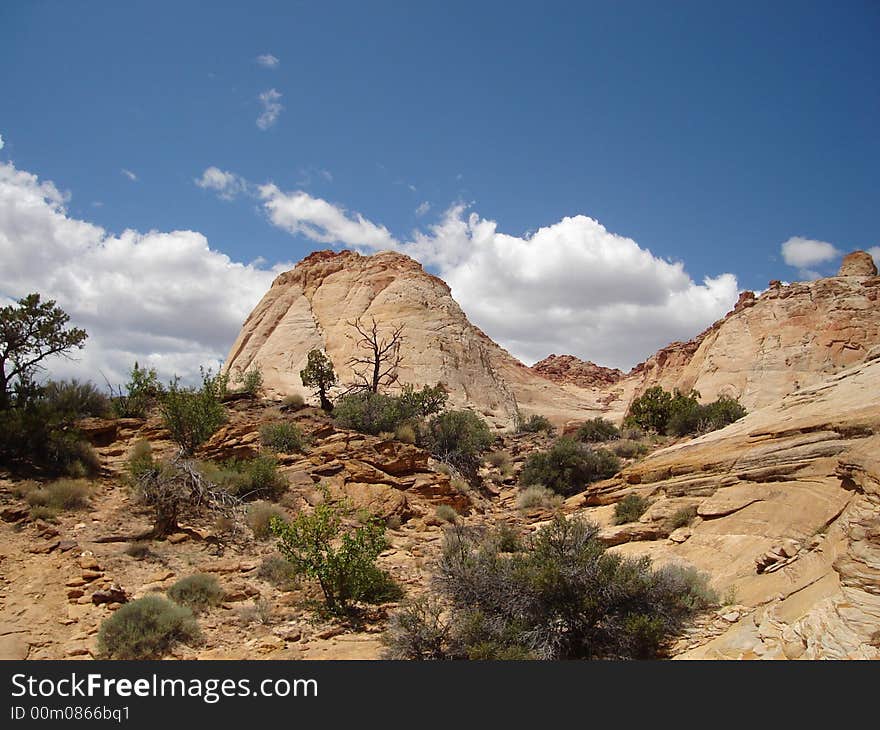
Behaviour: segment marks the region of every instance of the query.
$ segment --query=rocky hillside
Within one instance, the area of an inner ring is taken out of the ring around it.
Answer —
[[[333,361],[342,384],[354,380],[349,360],[358,354],[354,330],[348,323],[358,320],[369,323],[374,317],[380,328],[380,336],[388,336],[396,326],[403,325],[399,382],[419,385],[443,382],[451,394],[451,403],[469,406],[498,423],[510,424],[518,407],[527,413],[541,413],[559,422],[595,413],[601,408],[594,393],[572,385],[562,387],[531,371],[470,323],[443,281],[429,274],[414,259],[389,251],[366,257],[350,251],[321,251],[304,258],[294,269],[280,275],[246,321],[226,360],[228,369],[245,371],[255,365],[262,370],[267,392],[281,395],[296,393],[311,396],[302,386],[299,373],[305,367],[309,350],[323,347]]]
[[[622,370],[603,367],[589,361],[584,361],[571,355],[558,355],[552,354],[531,366],[531,370],[542,376],[561,384],[568,384],[587,389],[605,388],[614,384],[624,377]]]

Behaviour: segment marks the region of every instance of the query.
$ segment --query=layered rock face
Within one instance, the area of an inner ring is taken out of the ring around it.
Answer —
[[[618,369],[607,368],[588,361],[584,361],[571,355],[558,355],[552,354],[531,366],[532,371],[557,383],[574,385],[578,387],[590,389],[595,388],[603,388],[613,385],[624,377],[624,373]]]
[[[684,658],[880,658],[880,440],[880,348],[875,348],[863,363],[790,395],[721,430],[659,451],[569,500],[568,507],[591,518],[600,517],[617,501],[632,492],[648,499],[651,505],[637,522],[604,528],[600,535],[616,551],[631,555],[648,555],[660,563],[685,563],[708,573],[720,597],[735,605],[722,610],[716,623],[693,644],[680,647]]]
[[[396,326],[403,325],[399,382],[419,385],[441,382],[448,388],[452,404],[472,407],[500,424],[510,424],[518,407],[525,413],[541,413],[559,422],[600,412],[596,395],[575,386],[562,387],[532,372],[469,322],[443,281],[429,274],[413,259],[391,251],[364,257],[352,251],[320,251],[305,258],[292,270],[280,275],[246,321],[226,361],[228,369],[245,371],[255,364],[262,369],[266,391],[280,395],[295,393],[312,396],[302,385],[299,371],[305,367],[309,349],[326,349],[343,384],[353,381],[352,368],[347,364],[353,356],[366,354],[357,348],[354,330],[348,323],[358,319],[369,324],[374,317],[383,336],[388,336]]]
[[[776,281],[758,298],[748,292],[742,295],[734,310],[691,341],[669,345],[634,369],[619,385],[632,387],[637,394],[654,385],[685,392],[696,389],[706,401],[725,395],[737,398],[750,410],[766,405],[789,393],[821,381],[830,375],[863,360],[868,350],[880,342],[880,277],[870,255],[864,252],[853,252],[846,257],[837,276],[785,286]]]

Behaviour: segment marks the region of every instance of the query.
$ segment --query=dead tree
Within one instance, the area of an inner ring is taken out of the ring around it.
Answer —
[[[345,323],[357,332],[357,336],[349,335],[355,342],[357,349],[364,351],[364,355],[356,355],[349,359],[347,364],[352,368],[355,379],[355,389],[378,393],[380,387],[388,387],[398,380],[398,370],[401,360],[400,348],[403,338],[403,325],[397,326],[386,339],[381,336],[379,326],[373,316],[370,325],[363,324],[360,318]]]

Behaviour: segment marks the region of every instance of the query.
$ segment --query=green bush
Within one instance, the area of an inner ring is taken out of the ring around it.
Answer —
[[[617,427],[609,421],[600,417],[589,420],[582,424],[578,430],[575,437],[578,441],[587,442],[600,442],[612,440],[619,438],[620,433]]]
[[[305,440],[301,430],[296,424],[285,421],[276,421],[278,422],[263,424],[260,428],[261,440],[264,446],[274,451],[289,454],[305,451]]]
[[[29,491],[25,498],[30,507],[43,507],[54,512],[80,510],[88,507],[89,484],[83,480],[61,479]]]
[[[670,528],[673,530],[690,525],[697,515],[697,509],[694,505],[689,507],[683,507],[675,512],[670,519]]]
[[[653,658],[661,655],[668,640],[680,632],[689,617],[717,601],[702,575],[680,568],[653,569],[648,558],[632,559],[608,552],[597,538],[598,527],[579,519],[558,518],[524,540],[521,550],[502,554],[497,535],[458,527],[448,528],[435,582],[437,597],[408,605],[392,617],[385,639],[390,659],[483,659],[536,658],[545,660],[606,658],[613,659]]]
[[[647,509],[649,505],[648,500],[640,495],[630,494],[618,501],[615,506],[614,517],[614,524],[619,525],[637,521]]]
[[[274,516],[270,521],[270,530],[279,540],[279,550],[292,566],[296,574],[316,579],[323,593],[326,609],[333,614],[349,614],[357,602],[379,603],[399,595],[399,589],[387,573],[376,566],[376,559],[387,546],[384,535],[385,527],[375,521],[347,529],[342,522],[343,509],[338,505],[330,504],[325,491],[325,501],[315,506],[312,514],[300,513],[290,524]]]
[[[659,433],[665,433],[678,437],[706,432],[719,429],[745,416],[747,412],[736,400],[723,396],[715,401],[704,405],[699,403],[699,392],[693,391],[687,395],[677,392],[671,394],[656,386],[649,389],[631,404],[625,422]]]
[[[110,659],[137,660],[162,658],[177,642],[190,643],[200,638],[200,633],[192,611],[157,595],[148,595],[142,598],[123,605],[101,624],[98,634],[98,644],[101,654]]]
[[[226,375],[212,376],[210,371],[202,370],[202,384],[200,388],[185,388],[180,386],[177,380],[171,382],[160,403],[160,410],[164,424],[174,442],[178,444],[185,454],[192,455],[199,446],[210,438],[226,420],[226,413],[221,401],[226,392]]]
[[[533,485],[520,490],[517,496],[516,503],[519,509],[526,510],[539,508],[551,510],[559,508],[564,501],[561,495],[541,485]]]
[[[277,459],[269,454],[261,454],[253,458],[241,460],[231,459],[219,465],[212,462],[200,462],[199,469],[208,480],[230,494],[244,501],[257,499],[278,500],[289,487],[285,477],[279,472]]]
[[[664,433],[671,413],[672,395],[659,386],[655,386],[646,390],[643,394],[632,401],[629,407],[624,424],[636,426],[657,433]]]
[[[522,486],[543,485],[558,493],[566,496],[581,491],[592,482],[612,476],[620,469],[619,459],[612,453],[604,449],[594,449],[572,439],[563,437],[559,439],[548,451],[533,454],[527,459],[519,478]]]
[[[614,454],[622,458],[635,458],[645,454],[649,449],[648,444],[642,441],[627,439],[619,439],[610,446]]]
[[[292,564],[279,555],[273,555],[265,558],[261,563],[257,572],[258,577],[270,583],[281,591],[292,591],[297,585],[298,573]]]
[[[145,418],[149,410],[164,392],[155,369],[141,368],[136,361],[130,373],[129,381],[114,392],[111,385],[111,397],[113,410],[118,417]]]
[[[425,385],[418,392],[413,385],[404,385],[403,390],[399,397],[405,409],[411,411],[415,416],[426,417],[441,412],[445,407],[448,400],[448,390],[439,382],[434,386]]]
[[[243,373],[238,373],[238,378],[236,382],[240,384],[240,392],[245,393],[251,396],[257,396],[262,390],[264,380],[262,372],[258,366],[254,365]]]
[[[205,610],[210,607],[218,606],[225,599],[225,594],[214,575],[200,573],[188,576],[179,580],[170,587],[168,591],[169,598],[197,613]]]
[[[388,432],[393,433],[402,424],[417,416],[411,405],[406,403],[399,397],[367,391],[346,395],[338,400],[333,411],[334,420],[341,427],[372,435]]]
[[[50,381],[43,388],[43,398],[50,409],[72,420],[87,417],[95,417],[102,418],[108,416],[111,411],[111,404],[108,398],[102,393],[90,382],[81,382],[75,379],[70,380]]]
[[[544,432],[552,434],[556,431],[550,421],[544,415],[534,414],[526,418],[517,411],[515,419],[515,429],[517,433],[535,433]]]
[[[262,540],[268,539],[271,535],[269,527],[270,521],[272,517],[277,517],[285,520],[285,513],[278,506],[264,502],[255,502],[248,506],[247,518],[247,522],[257,539]]]
[[[456,523],[458,519],[458,514],[454,508],[449,505],[443,504],[436,507],[435,514],[436,518],[448,523]]]
[[[481,456],[492,444],[493,438],[489,427],[481,417],[469,410],[452,410],[436,415],[427,423],[422,436],[422,443],[436,459],[449,464],[469,478],[474,479],[481,462]]]

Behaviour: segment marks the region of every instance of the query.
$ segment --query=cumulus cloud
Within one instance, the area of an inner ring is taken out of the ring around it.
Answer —
[[[208,190],[214,191],[221,199],[228,200],[233,200],[239,193],[247,192],[248,188],[247,182],[241,177],[233,173],[222,170],[214,166],[210,166],[204,171],[201,177],[194,180],[195,184],[199,187]]]
[[[131,181],[137,181],[138,179],[137,175],[133,172],[127,169],[123,168],[120,172]]]
[[[877,265],[880,269],[880,246],[875,246],[867,249],[868,253],[872,256],[876,266]]]
[[[829,242],[798,237],[791,237],[781,245],[782,256],[786,264],[804,270],[812,266],[830,261],[840,256],[842,252]]]
[[[113,383],[121,382],[134,361],[157,368],[165,378],[175,373],[191,380],[201,364],[217,366],[226,355],[243,322],[278,272],[289,268],[289,263],[270,268],[236,262],[210,247],[205,236],[196,231],[146,232],[127,230],[116,236],[96,225],[70,216],[65,207],[69,197],[51,183],[7,163],[0,166],[0,298],[17,299],[34,290],[55,301],[70,314],[73,325],[84,327],[89,334],[85,349],[75,355],[79,363],[56,359],[50,368],[53,375],[101,380],[101,372]]]
[[[431,206],[428,201],[424,201],[419,204],[415,210],[415,215],[419,217],[423,216],[430,210]]]
[[[283,108],[282,104],[280,103],[281,95],[276,89],[272,88],[259,94],[258,98],[263,110],[256,122],[257,126],[262,130],[266,130],[275,124]]]
[[[257,57],[257,63],[266,68],[274,69],[278,67],[280,63],[279,59],[270,53],[262,54]]]
[[[286,193],[271,183],[259,189],[270,222],[283,229],[321,243],[340,244],[368,252],[384,249],[398,250],[435,269],[450,285],[452,293],[472,321],[524,362],[531,363],[551,353],[570,353],[609,366],[627,368],[674,340],[690,338],[731,309],[738,295],[737,279],[731,274],[722,274],[694,283],[681,262],[663,261],[631,239],[607,231],[599,222],[585,216],[568,217],[526,236],[514,236],[499,232],[497,222],[482,218],[462,203],[451,206],[439,222],[413,233],[409,241],[398,240],[383,226],[301,191]]]
[[[2,150],[3,149],[5,145],[2,135],[0,135],[0,150]]]

